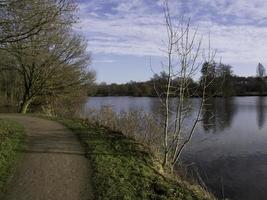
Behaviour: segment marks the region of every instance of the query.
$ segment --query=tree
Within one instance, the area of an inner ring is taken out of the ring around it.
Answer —
[[[21,92],[21,87],[19,83],[20,82],[20,78],[16,72],[15,71],[15,67],[11,65],[10,66],[8,69],[9,70],[0,70],[0,97],[2,97],[0,106],[4,104],[10,106],[17,103],[19,96],[20,90]],[[7,63],[10,59],[10,55],[6,52],[0,52],[0,68],[7,64]]]
[[[29,35],[22,40],[19,39],[21,34],[18,34],[18,40],[14,40],[5,44],[5,50],[11,55],[10,59],[6,64],[7,69],[14,69],[19,74],[22,86],[20,113],[26,113],[30,104],[36,103],[36,102],[47,105],[60,98],[62,99],[76,92],[90,84],[94,78],[94,74],[86,69],[90,61],[90,57],[86,52],[86,43],[80,36],[73,33],[71,28],[75,20],[75,10],[76,6],[69,1],[44,1],[38,0],[30,4],[31,0],[23,1],[21,6],[26,10],[31,8],[45,12],[49,8],[54,20],[44,25],[41,30],[36,34]],[[17,33],[23,33],[25,27],[31,27],[36,25],[31,21],[35,21],[35,17],[32,20],[23,20],[16,26],[8,30],[11,34],[15,31]],[[27,13],[22,12],[17,14],[19,18],[27,18]],[[66,9],[62,10],[63,5],[67,5]]]
[[[169,9],[168,1],[166,0],[165,3],[164,10],[167,33],[167,45],[165,53],[166,53],[166,62],[162,64],[165,69],[165,77],[164,91],[157,91],[159,98],[162,103],[164,113],[163,132],[163,167],[165,168],[169,166],[173,169],[174,165],[178,162],[184,149],[191,140],[195,131],[197,125],[201,120],[201,112],[206,99],[206,91],[209,84],[208,81],[208,74],[204,74],[203,80],[201,84],[202,90],[201,94],[197,94],[197,88],[190,88],[190,84],[193,76],[199,69],[201,63],[200,59],[201,41],[196,39],[197,35],[197,31],[191,31],[190,24],[190,19],[185,23],[182,19],[175,23],[174,19],[171,15]],[[200,96],[200,104],[193,108],[188,103],[190,96]],[[212,63],[215,55],[211,51],[209,46],[209,53],[205,58],[205,63]],[[189,112],[193,109],[195,114],[194,118],[191,122],[190,125],[186,124],[186,120],[189,116]],[[177,98],[171,99],[174,94],[177,94]],[[174,102],[174,107],[170,105]]]
[[[23,88],[23,94],[20,112],[26,113],[29,105],[39,96],[54,97],[52,96],[66,95],[70,93],[69,89],[86,83],[88,76],[85,70],[86,65],[89,58],[85,54],[85,46],[82,46],[82,42],[79,38],[66,35],[57,43],[51,43],[55,45],[53,50],[48,48],[40,49],[29,48],[26,50],[19,50],[14,55],[16,60],[17,70],[22,78]],[[45,45],[52,45],[49,43]]]
[[[257,85],[256,83],[259,93],[261,94],[265,91],[266,85],[264,78],[265,76],[266,71],[264,66],[260,63],[259,63],[257,67]]]
[[[67,0],[55,0],[54,3],[46,3],[49,1],[19,0],[0,0],[0,11],[1,15],[0,20],[0,48],[3,48],[3,45],[10,43],[24,40],[32,36],[37,34],[44,29],[47,24],[54,23],[55,19],[67,11],[72,10],[74,5],[71,1]]]
[[[232,67],[233,66],[227,65],[220,63],[217,68],[217,74],[218,84],[220,84],[220,88],[221,96],[226,97],[233,96],[235,93],[233,79],[233,73],[231,69]]]
[[[266,71],[264,66],[260,63],[259,63],[257,67],[257,77],[261,78],[262,79],[265,75]]]
[[[225,97],[232,96],[235,94],[234,82],[233,73],[231,69],[232,68],[230,65],[226,65],[222,63],[217,63],[213,61],[212,63],[204,62],[204,63],[201,70],[202,76],[200,81],[200,85],[206,77],[207,82],[209,83],[206,89],[206,95],[209,96],[221,96]]]
[[[206,94],[207,96],[211,96],[216,95],[218,88],[218,87],[216,79],[217,74],[216,73],[216,63],[214,62],[204,62],[202,66],[201,71],[202,77],[201,75],[200,85],[204,83],[206,81],[210,83],[207,87],[206,90]],[[201,92],[203,92],[202,90]]]

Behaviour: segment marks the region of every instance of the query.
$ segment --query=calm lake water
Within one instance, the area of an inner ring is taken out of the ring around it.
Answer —
[[[199,173],[208,188],[220,198],[222,197],[235,200],[262,200],[267,198],[267,121],[266,117],[267,111],[267,97],[236,97],[228,99],[218,98],[212,100],[206,111],[202,113],[203,120],[200,124],[191,143],[186,149],[183,158],[188,165]],[[112,106],[116,112],[138,109],[142,109],[147,112],[155,112],[159,106],[158,98],[153,98],[115,97],[91,97],[86,104],[84,111],[88,112],[89,108],[93,108],[98,109],[102,106],[107,105]],[[194,99],[193,102],[197,103],[199,99]]]

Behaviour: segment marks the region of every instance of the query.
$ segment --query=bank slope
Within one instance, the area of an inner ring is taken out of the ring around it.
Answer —
[[[155,162],[152,155],[142,144],[138,143],[132,139],[126,137],[121,133],[112,131],[103,127],[97,127],[90,125],[86,120],[71,120],[61,119],[59,121],[76,133],[87,148],[87,155],[91,161],[91,163],[93,170],[93,183],[97,199],[106,200],[120,199],[121,200],[136,200],[140,199],[144,200],[149,199],[162,200],[166,199],[197,200],[211,199],[208,194],[200,190],[194,190],[186,184],[169,179],[160,174],[156,169]]]

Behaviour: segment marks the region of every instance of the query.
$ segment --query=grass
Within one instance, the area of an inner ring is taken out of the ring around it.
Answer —
[[[21,143],[23,134],[23,127],[18,124],[14,122],[0,119],[0,192],[4,192],[4,188],[7,181],[11,173],[18,155],[17,153],[17,149],[21,147]]]
[[[86,147],[87,151],[87,155],[90,159],[93,171],[93,178],[92,182],[95,190],[95,196],[100,200],[163,200],[167,199],[194,200],[198,200],[211,199],[208,194],[194,186],[192,187],[179,181],[164,177],[158,170],[157,163],[151,152],[146,147],[132,139],[126,137],[121,133],[112,131],[106,128],[92,126],[87,121],[81,120],[70,120],[63,119],[58,120],[79,136],[81,140]]]

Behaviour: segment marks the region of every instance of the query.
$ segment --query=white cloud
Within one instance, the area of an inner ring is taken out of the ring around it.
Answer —
[[[210,30],[212,46],[220,52],[216,55],[222,58],[223,61],[230,64],[235,63],[248,63],[267,62],[267,57],[265,54],[267,51],[267,45],[264,44],[267,42],[267,0],[257,0],[253,1],[249,0],[183,0],[170,5],[171,11],[179,14],[186,10],[188,16],[192,16],[193,26],[199,24],[199,34],[207,35]],[[128,0],[112,0],[108,1],[113,7],[105,7],[105,1],[95,0],[80,4],[80,9],[81,21],[80,25],[81,29],[85,34],[89,41],[89,50],[95,53],[105,53],[139,55],[137,56],[150,55],[161,56],[162,41],[166,38],[163,15],[160,12],[161,1],[155,1],[149,4],[142,0],[126,1]],[[251,23],[255,21],[256,25]]]
[[[94,60],[94,63],[113,63],[116,61],[108,59],[104,59],[102,60]]]

